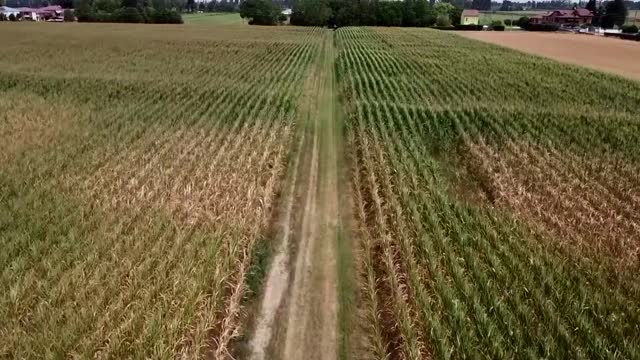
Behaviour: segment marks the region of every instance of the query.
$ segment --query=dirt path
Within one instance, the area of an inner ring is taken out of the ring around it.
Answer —
[[[532,54],[547,57],[561,62],[588,67],[592,69],[613,73],[633,79],[640,80],[640,67],[637,60],[640,59],[640,47],[637,42],[632,41],[577,34],[557,33],[515,32],[491,32],[458,32],[462,36],[499,45]]]
[[[339,188],[338,174],[339,140],[335,114],[333,32],[327,30],[319,59],[306,84],[303,96],[303,113],[306,130],[300,141],[301,147],[295,162],[289,192],[285,201],[281,225],[281,243],[274,258],[267,280],[253,336],[250,341],[251,359],[333,359],[337,358],[338,306],[337,240],[340,229]]]

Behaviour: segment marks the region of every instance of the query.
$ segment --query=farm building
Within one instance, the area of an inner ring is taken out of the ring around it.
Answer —
[[[461,19],[460,23],[463,25],[478,25],[479,21],[480,12],[478,10],[472,9],[467,9],[462,12]]]
[[[0,13],[4,14],[8,18],[11,14],[24,20],[38,21],[51,19],[52,18],[61,17],[64,11],[62,7],[57,5],[53,5],[55,6],[50,6],[38,8],[33,8],[25,7],[15,8],[5,7],[7,6],[0,7]]]
[[[17,9],[5,6],[0,6],[0,14],[2,14],[8,18],[11,15],[18,16],[20,13],[21,12]]]
[[[530,18],[530,22],[538,24],[543,23],[568,24],[573,24],[578,25],[587,24],[591,24],[593,16],[592,12],[586,9],[574,9],[572,10],[557,10],[551,11],[545,14],[537,15]]]

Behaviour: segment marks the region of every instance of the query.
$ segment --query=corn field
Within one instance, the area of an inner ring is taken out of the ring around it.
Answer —
[[[640,83],[565,65],[468,40],[446,33],[426,30],[345,28],[337,31],[336,42],[339,52],[336,69],[346,114],[346,129],[357,230],[360,243],[363,313],[369,354],[374,358],[532,358],[611,358],[630,359],[640,357],[640,289],[637,275],[640,268],[640,167],[638,147],[640,140]]]
[[[2,62],[0,77],[0,249],[0,357],[21,358],[158,358],[225,356],[231,339],[237,334],[240,305],[260,270],[252,267],[261,250],[268,247],[265,236],[296,134],[298,95],[322,39],[317,30],[269,29],[257,32],[248,29],[220,30],[98,25],[75,29],[72,24],[43,29],[30,25],[7,28],[0,43]]]
[[[408,359],[566,359],[640,359],[640,83],[528,55],[431,29],[369,28],[316,29],[291,27],[35,24],[0,25],[0,323],[0,358],[239,358],[251,329],[251,312],[268,269],[280,216],[288,216],[286,251],[294,252],[312,237],[316,246],[336,246],[318,267],[320,255],[300,251],[300,270],[287,262],[289,288],[280,293],[284,307],[298,297],[297,311],[306,314],[307,297],[338,314],[325,317],[320,305],[301,325],[287,317],[283,307],[275,308],[273,318],[293,328],[275,328],[265,347],[277,348],[278,335],[319,334],[306,328],[321,324],[339,358]],[[290,295],[314,288],[314,283],[295,286],[306,278],[321,280],[322,289],[308,297]],[[319,359],[293,341],[286,348]],[[330,205],[316,207],[316,196]]]

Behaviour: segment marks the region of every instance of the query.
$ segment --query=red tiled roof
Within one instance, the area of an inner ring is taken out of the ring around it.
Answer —
[[[543,16],[551,16],[557,13],[557,17],[564,18],[588,17],[593,17],[592,12],[586,9],[576,9],[574,10],[555,10]]]
[[[480,14],[479,10],[471,9],[467,9],[462,11],[462,16],[479,16]]]
[[[589,16],[593,16],[592,12],[590,10],[586,9],[579,9],[575,10],[579,16],[583,16],[587,17]]]

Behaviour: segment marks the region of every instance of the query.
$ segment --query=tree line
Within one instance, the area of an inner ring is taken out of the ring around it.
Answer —
[[[294,5],[290,21],[292,25],[337,27],[348,26],[400,26],[404,27],[447,26],[459,24],[461,15],[462,9],[444,1],[435,3],[431,0],[413,0],[395,1],[373,0],[298,0]]]
[[[75,14],[79,22],[110,22],[133,23],[178,24],[183,24],[182,15],[177,11],[167,7],[167,3],[163,0],[78,0],[75,6]]]
[[[628,14],[626,3],[622,0],[614,0],[598,5],[597,0],[589,0],[586,6],[587,9],[591,11],[594,15],[591,23],[596,26],[600,26],[604,28],[622,27],[626,21]]]

